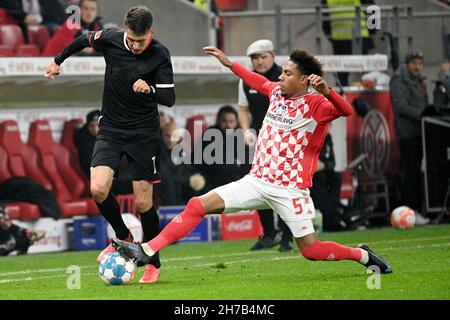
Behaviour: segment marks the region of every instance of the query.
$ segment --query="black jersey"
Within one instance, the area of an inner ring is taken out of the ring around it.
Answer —
[[[59,65],[72,54],[90,46],[103,53],[106,64],[105,79],[100,124],[101,128],[109,130],[153,133],[159,131],[159,117],[157,103],[171,107],[175,102],[175,95],[173,79],[173,72],[169,50],[154,38],[142,54],[135,55],[128,46],[125,32],[112,29],[106,29],[101,31],[84,34],[79,37],[55,58],[55,62]],[[139,79],[143,80],[154,89],[150,94],[139,93],[133,92],[133,85]]]

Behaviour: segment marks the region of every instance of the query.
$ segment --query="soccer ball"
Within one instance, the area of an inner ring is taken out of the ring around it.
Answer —
[[[400,206],[393,210],[390,218],[392,226],[398,229],[409,229],[414,227],[415,223],[415,215],[414,211],[410,208],[406,206]]]
[[[130,284],[136,272],[136,266],[131,260],[127,260],[117,252],[113,252],[105,256],[100,263],[99,268],[99,275],[101,279],[105,284],[110,285],[115,285]]]

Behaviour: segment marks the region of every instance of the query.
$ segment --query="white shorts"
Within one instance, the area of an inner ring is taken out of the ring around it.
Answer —
[[[216,193],[224,200],[225,206],[224,213],[229,213],[238,212],[243,210],[264,209],[272,208],[288,226],[295,238],[302,237],[315,232],[312,220],[315,216],[315,208],[308,189],[299,189],[277,186],[260,180],[249,175],[247,175],[239,180],[211,190]]]

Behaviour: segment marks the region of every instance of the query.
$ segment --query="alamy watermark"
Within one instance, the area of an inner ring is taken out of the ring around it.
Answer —
[[[67,288],[70,290],[76,290],[81,289],[81,270],[80,266],[72,265],[68,267],[67,266],[66,273],[69,274],[69,275],[66,282]]]
[[[66,24],[69,30],[78,29],[80,29],[81,23],[81,10],[79,6],[77,5],[71,5],[67,7],[66,12],[68,15],[68,17],[66,21]]]
[[[178,165],[183,164],[249,164],[252,162],[255,150],[255,143],[251,144],[245,144],[246,136],[250,135],[256,138],[256,131],[251,129],[245,131],[241,129],[227,129],[223,131],[216,128],[210,128],[202,132],[202,122],[195,122],[192,134],[185,129],[177,129],[172,132],[171,137],[171,141],[177,143],[171,151],[171,158],[174,164]]]
[[[377,29],[377,30],[381,29],[381,9],[379,6],[375,5],[371,5],[367,7],[366,12],[368,16],[367,19],[366,23],[367,29],[372,30]]]
[[[375,265],[372,265],[367,268],[367,274],[370,274],[366,282],[367,288],[370,290],[377,289],[381,289],[381,274],[380,267],[379,267]]]

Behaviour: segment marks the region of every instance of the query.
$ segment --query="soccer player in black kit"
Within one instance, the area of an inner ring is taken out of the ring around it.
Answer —
[[[117,200],[110,191],[114,176],[122,155],[126,155],[133,178],[133,186],[136,208],[140,215],[145,242],[159,234],[159,218],[152,201],[153,183],[160,182],[159,169],[159,158],[161,141],[157,103],[171,107],[175,102],[175,96],[172,67],[169,51],[158,41],[153,39],[154,29],[152,28],[153,16],[150,10],[143,6],[137,6],[130,9],[125,18],[125,32],[116,30],[104,30],[81,35],[60,53],[47,67],[46,77],[52,79],[59,74],[61,65],[65,59],[87,47],[91,47],[103,53],[106,62],[105,81],[101,114],[99,121],[100,128],[96,141],[91,161],[91,170],[90,187],[91,193],[102,214],[112,226],[118,239],[130,242],[134,239],[122,219]],[[160,271],[159,257],[148,264],[140,283],[158,282]],[[110,245],[100,253],[96,261],[100,262],[105,255],[116,250]]]

